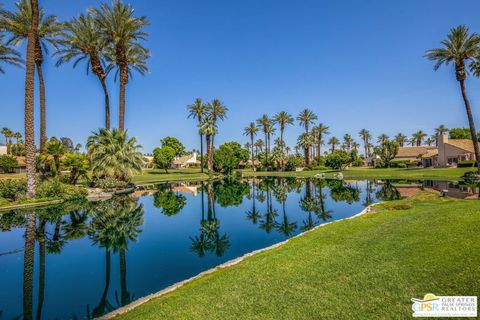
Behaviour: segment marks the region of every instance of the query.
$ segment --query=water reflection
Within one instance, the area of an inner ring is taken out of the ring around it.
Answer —
[[[250,251],[270,245],[326,222],[347,217],[357,213],[364,207],[380,200],[393,200],[425,189],[448,190],[451,195],[470,196],[478,190],[478,186],[452,182],[422,181],[352,181],[282,178],[265,178],[249,180],[229,180],[191,184],[161,184],[146,195],[125,196],[94,203],[71,203],[38,209],[33,212],[9,212],[0,215],[0,281],[4,288],[0,292],[0,314],[7,318],[41,319],[58,318],[95,318],[127,304],[139,297],[155,291]],[[63,287],[70,288],[70,292],[63,296],[56,294]],[[59,270],[59,265],[67,267]]]

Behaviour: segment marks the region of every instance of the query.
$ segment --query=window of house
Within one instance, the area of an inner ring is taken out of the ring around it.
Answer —
[[[456,158],[448,158],[448,161],[447,159],[448,164],[452,164],[456,163],[454,164],[458,163],[458,158],[454,157]]]

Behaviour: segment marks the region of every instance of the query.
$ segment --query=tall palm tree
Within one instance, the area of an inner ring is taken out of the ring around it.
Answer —
[[[101,85],[104,94],[105,102],[105,128],[110,130],[110,111],[109,96],[106,84],[106,72],[104,67],[105,59],[104,55],[105,53],[106,43],[95,23],[94,18],[90,15],[81,14],[78,18],[74,18],[64,24],[66,31],[62,33],[62,37],[59,43],[63,46],[58,51],[54,53],[54,56],[60,56],[56,64],[57,66],[75,59],[72,67],[76,67],[79,62],[83,61],[87,61],[87,75],[90,67],[91,71],[98,79]]]
[[[360,145],[358,142],[354,141],[353,141],[351,145],[352,150],[356,150],[354,151],[358,152],[358,147],[359,149]]]
[[[218,120],[222,121],[226,119],[226,113],[228,112],[228,108],[223,104],[223,102],[218,99],[214,99],[209,103],[207,104],[206,109],[207,117],[210,119],[215,130],[211,131],[210,140],[210,149],[206,149],[211,151],[208,155],[208,161],[213,168],[213,162],[214,140],[215,136],[218,132]]]
[[[282,111],[273,116],[273,122],[279,126],[280,132],[280,138],[283,143],[284,141],[283,136],[285,129],[287,125],[293,125],[294,123],[294,119],[289,113],[285,111]]]
[[[441,124],[436,128],[434,129],[435,133],[435,145],[438,145],[438,138],[448,132],[449,130],[445,125]]]
[[[197,119],[197,127],[199,128],[200,142],[200,149],[201,171],[203,174],[204,168],[203,145],[203,132],[200,128],[204,117],[206,115],[207,109],[206,105],[204,104],[200,98],[196,98],[194,103],[187,106],[187,109],[189,113],[188,118],[192,117]]]
[[[23,67],[24,63],[20,53],[9,45],[4,43],[4,35],[0,33],[0,73],[4,75],[5,71],[2,67],[2,64],[9,64],[18,67]]]
[[[335,137],[331,137],[328,142],[328,143],[331,147],[331,152],[335,152],[336,146],[340,144],[340,141]]]
[[[389,136],[385,134],[382,134],[378,136],[377,141],[380,144],[382,144],[389,140]]]
[[[475,33],[470,34],[467,26],[459,26],[452,29],[446,39],[441,41],[442,48],[431,49],[427,51],[425,56],[429,59],[437,62],[436,63],[433,70],[438,70],[443,65],[449,65],[452,61],[454,64],[456,78],[460,85],[460,88],[466,111],[470,129],[471,137],[474,148],[478,169],[478,174],[480,174],[480,152],[477,140],[477,134],[474,122],[470,103],[466,93],[465,82],[467,77],[466,62],[472,61],[479,56],[480,52],[479,48],[480,42],[480,36]],[[476,64],[472,65],[475,69]]]
[[[145,40],[149,34],[141,30],[150,23],[145,16],[137,17],[134,16],[134,10],[132,6],[124,3],[120,0],[113,0],[111,7],[105,3],[101,4],[99,9],[95,8],[88,9],[93,16],[104,40],[108,44],[107,57],[109,58],[110,66],[109,70],[116,65],[120,80],[119,115],[119,129],[125,129],[125,103],[126,85],[128,84],[132,69],[137,71],[142,75],[149,70],[146,65],[146,61],[150,55],[149,51],[140,44],[138,40]]]
[[[308,136],[309,132],[309,129],[310,125],[314,123],[314,121],[318,119],[317,115],[314,114],[310,109],[306,108],[305,109],[301,111],[297,118],[301,126],[305,127],[305,132]],[[304,153],[305,161],[306,165],[309,165],[310,161],[309,147],[304,149]]]
[[[323,124],[324,123],[320,123],[311,130],[314,131],[315,131],[317,148],[317,156],[320,157],[321,155],[321,147],[324,143],[324,136],[329,134],[329,127]]]
[[[273,123],[272,119],[266,114],[265,113],[262,117],[256,120],[257,126],[262,130],[265,135],[265,157],[268,162],[270,150],[270,142],[271,134],[274,132]]]
[[[42,66],[44,61],[44,52],[48,54],[48,48],[47,43],[56,48],[58,39],[63,27],[57,20],[57,17],[53,15],[46,16],[44,10],[40,9],[38,13],[38,22],[36,27],[36,36],[34,44],[34,59],[37,72],[39,79],[40,107],[40,151],[43,152],[47,141],[46,128],[46,108],[45,85]],[[28,0],[20,0],[16,5],[17,12],[2,11],[3,23],[3,28],[12,35],[7,42],[9,44],[19,45],[28,38],[28,34],[33,25],[32,12],[32,3]],[[34,2],[38,5],[38,1]]]
[[[304,150],[308,150],[313,146],[313,142],[312,135],[304,132],[298,137],[297,141],[297,145],[303,149]],[[306,159],[305,157],[305,164],[308,165],[309,163]],[[309,156],[309,151],[307,151],[306,155]]]
[[[407,143],[407,136],[403,135],[405,134],[399,133],[395,136],[394,140],[398,143],[400,147],[404,147],[405,143]]]
[[[425,141],[425,142],[428,146],[432,146],[432,145],[435,141],[436,140],[432,137],[428,137]]]
[[[253,151],[254,143],[254,136],[257,134],[258,130],[258,129],[254,122],[251,122],[250,125],[244,128],[244,135],[250,136],[251,143],[250,141],[251,154],[252,168],[255,169],[254,158],[254,149]]]
[[[6,127],[3,127],[1,131],[1,133],[5,138],[5,145],[7,148],[7,154],[10,154],[10,151],[11,139],[13,136],[13,131],[10,129]]]
[[[213,135],[214,135],[218,132],[217,127],[213,120],[210,116],[207,116],[207,117],[203,119],[200,129],[203,134],[205,134],[207,153],[207,169],[210,173],[211,172],[213,168],[213,156],[212,143],[211,143]]]
[[[255,148],[255,156],[258,157],[258,153],[259,151],[261,152],[263,148],[264,144],[263,140],[261,139],[257,139],[254,144]]]
[[[352,144],[354,142],[350,134],[345,134],[343,138],[345,146],[348,152],[352,151],[351,150]]]
[[[370,133],[367,129],[362,129],[359,131],[359,135],[362,140],[364,144],[364,149],[365,157],[368,157],[369,153],[369,149],[368,146],[370,141],[372,137]]]
[[[421,130],[420,130],[416,132],[412,135],[412,137],[415,141],[416,142],[416,146],[421,146],[425,137],[428,135]]]

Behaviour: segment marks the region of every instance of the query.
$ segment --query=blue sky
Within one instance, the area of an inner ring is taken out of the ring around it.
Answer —
[[[147,15],[152,24],[147,29],[150,35],[146,46],[153,52],[149,64],[151,73],[144,77],[137,74],[127,87],[126,127],[144,147],[144,152],[150,152],[164,136],[177,136],[189,149],[198,147],[197,129],[193,120],[187,118],[185,106],[198,97],[208,100],[220,98],[229,107],[228,119],[220,125],[217,143],[234,140],[244,143],[247,139],[242,134],[243,128],[264,113],[271,115],[282,109],[296,115],[304,107],[310,107],[338,138],[349,132],[359,141],[357,133],[364,126],[376,136],[382,133],[393,135],[400,131],[408,135],[420,129],[431,133],[441,122],[449,127],[466,126],[467,122],[457,83],[451,67],[434,72],[433,63],[423,58],[424,51],[437,46],[453,25],[466,24],[474,31],[480,32],[480,3],[476,0],[410,0],[396,1],[374,0],[332,0],[326,1],[288,0],[197,1],[193,0],[130,0],[138,15]],[[96,77],[86,74],[84,65],[74,69],[69,64],[56,69],[52,58],[46,58],[44,74],[46,79],[48,136],[68,136],[83,145],[90,133],[102,126],[104,120],[102,91]],[[0,127],[7,126],[17,131],[23,131],[24,70],[7,67],[7,73],[0,76]],[[91,0],[73,1],[57,0],[39,0],[48,12],[65,21],[99,2]],[[480,80],[469,78],[467,85],[476,121],[480,127]],[[118,85],[111,78],[108,84],[111,97],[113,125],[118,123]],[[297,125],[286,130],[287,144],[294,145],[301,130]],[[4,0],[6,7],[12,9],[14,1]]]

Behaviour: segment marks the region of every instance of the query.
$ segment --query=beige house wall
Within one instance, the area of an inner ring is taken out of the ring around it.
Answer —
[[[449,144],[448,143],[449,139],[447,135],[443,135],[439,137],[438,146],[438,167],[448,167],[448,158],[453,158],[457,159],[457,162],[467,160],[471,160],[475,159],[474,154],[470,152],[454,146]]]

